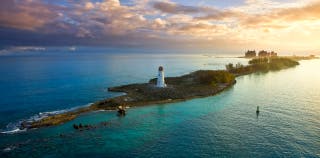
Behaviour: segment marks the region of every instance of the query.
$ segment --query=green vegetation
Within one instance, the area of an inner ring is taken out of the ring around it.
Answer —
[[[298,62],[290,58],[284,57],[272,57],[266,58],[268,57],[265,57],[261,58],[255,58],[249,61],[249,65],[248,66],[244,66],[238,63],[235,68],[232,63],[231,63],[227,65],[226,66],[227,71],[236,75],[236,76],[243,75],[256,72],[265,72],[279,70],[291,67],[293,67],[300,64]]]
[[[226,67],[227,71],[231,71],[231,70],[235,69],[235,68],[232,63],[230,63],[226,65]]]
[[[250,60],[249,63],[250,64],[252,65],[257,64],[264,64],[269,62],[267,61],[269,61],[267,57],[262,57],[264,58],[255,58]]]
[[[296,61],[288,58],[270,58],[269,65],[268,63],[269,67],[269,70],[279,70],[285,68],[293,67],[300,64],[299,63],[299,62]]]
[[[204,70],[200,70],[193,73],[197,76],[197,80],[202,84],[215,86],[220,83],[229,84],[233,82],[234,82],[235,78],[236,77],[232,74],[226,71],[220,71]]]

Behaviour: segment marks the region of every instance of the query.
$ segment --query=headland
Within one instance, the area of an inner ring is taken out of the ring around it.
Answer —
[[[226,70],[200,70],[184,75],[177,77],[166,77],[165,79],[167,86],[163,88],[156,87],[157,78],[150,79],[148,83],[131,84],[108,88],[109,91],[114,92],[124,92],[125,95],[98,101],[87,107],[80,108],[76,110],[47,117],[40,120],[27,122],[27,121],[21,123],[21,128],[26,129],[24,128],[31,129],[52,126],[61,124],[74,119],[81,114],[93,111],[102,110],[116,110],[118,106],[131,107],[178,102],[196,98],[212,96],[217,94],[227,89],[236,83],[235,77],[258,72],[263,72],[274,71],[297,66],[300,63],[295,60],[289,58],[279,57],[274,57],[270,58],[256,58],[249,61],[249,65],[244,66],[240,64],[235,65],[231,64],[226,65]]]

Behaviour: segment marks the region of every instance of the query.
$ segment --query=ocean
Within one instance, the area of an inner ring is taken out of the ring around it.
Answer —
[[[164,66],[165,76],[178,76],[202,69],[224,69],[227,63],[238,63],[247,64],[248,60],[241,58],[222,58],[204,55],[161,54],[107,53],[75,53],[68,54],[23,56],[8,56],[0,57],[0,92],[1,96],[0,105],[0,157],[7,157],[106,157],[320,157],[320,74],[317,69],[320,65],[320,60],[300,61],[300,65],[294,68],[279,71],[264,73],[259,73],[238,77],[237,82],[233,87],[215,96],[190,100],[184,102],[129,108],[125,117],[118,117],[114,111],[100,111],[84,114],[74,120],[58,126],[26,131],[18,131],[17,126],[21,120],[36,119],[55,113],[59,113],[79,107],[87,106],[96,101],[120,95],[122,93],[112,93],[107,91],[108,87],[132,83],[146,82],[157,75],[158,66]],[[72,128],[73,123],[91,124],[96,125],[106,121],[110,124],[91,130],[77,131]],[[256,106],[260,106],[260,114],[256,115]]]

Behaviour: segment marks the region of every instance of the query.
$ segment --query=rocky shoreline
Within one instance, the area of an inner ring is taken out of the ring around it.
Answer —
[[[129,107],[143,106],[157,104],[161,104],[177,102],[183,101],[191,99],[196,98],[211,96],[223,91],[231,86],[236,83],[234,75],[226,71],[220,71],[208,70],[204,71],[200,70],[189,74],[178,77],[169,77],[165,78],[166,82],[168,86],[165,88],[159,88],[155,86],[156,79],[152,79],[147,83],[136,84],[132,84],[115,87],[108,88],[108,91],[115,92],[123,92],[127,94],[120,96],[100,101],[94,103],[88,107],[79,108],[79,109],[72,111],[47,117],[37,121],[31,122],[25,122],[21,123],[21,128],[25,128],[29,129],[36,128],[58,125],[63,123],[74,119],[81,114],[93,111],[102,110],[117,110],[118,106]],[[229,76],[229,80],[214,81],[214,85],[206,83],[202,81],[208,73],[212,75],[222,77],[220,78],[224,79]]]
[[[20,129],[31,129],[52,126],[61,124],[74,119],[81,114],[93,111],[102,110],[117,110],[118,106],[127,107],[131,107],[178,102],[187,100],[215,95],[227,89],[236,83],[235,77],[249,74],[257,72],[265,72],[273,70],[279,70],[292,67],[299,65],[299,63],[287,58],[282,58],[269,63],[261,63],[254,65],[243,66],[227,70],[201,70],[193,72],[189,74],[177,77],[166,77],[165,80],[168,86],[164,88],[155,87],[156,79],[151,79],[148,83],[132,84],[108,88],[109,91],[114,92],[122,92],[127,93],[124,95],[99,101],[94,103],[88,107],[85,107],[72,111],[47,117],[37,121],[31,122],[22,122]]]

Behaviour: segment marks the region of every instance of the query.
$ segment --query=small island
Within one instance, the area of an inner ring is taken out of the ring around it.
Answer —
[[[226,65],[226,70],[200,70],[178,77],[164,77],[164,72],[163,67],[159,67],[158,78],[150,79],[148,83],[132,84],[108,88],[109,91],[114,92],[124,92],[125,95],[120,96],[99,101],[94,103],[90,107],[85,107],[72,111],[47,117],[36,121],[25,121],[21,123],[21,129],[30,129],[51,126],[61,124],[74,119],[81,114],[93,111],[102,110],[117,110],[118,106],[127,107],[145,106],[147,105],[160,104],[176,102],[197,98],[211,96],[219,93],[235,84],[236,82],[235,78],[239,76],[259,72],[265,72],[279,70],[297,66],[300,63],[291,58],[273,56],[275,57],[268,57],[254,58],[249,61],[249,65],[245,66],[239,63],[234,66],[232,63]]]

